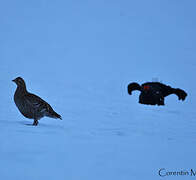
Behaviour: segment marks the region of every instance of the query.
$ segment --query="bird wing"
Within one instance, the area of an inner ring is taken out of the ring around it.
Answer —
[[[55,112],[49,104],[39,97],[33,94],[29,94],[31,93],[27,94],[25,97],[25,100],[28,104],[30,107],[34,109],[34,111],[41,113],[42,113],[46,116],[54,118],[58,118],[62,119],[60,115]]]
[[[48,106],[48,102],[47,104],[44,100],[37,96],[33,94],[30,94],[30,93],[26,95],[25,96],[24,98],[26,103],[32,108],[37,111],[43,112],[48,110],[46,109],[50,108]]]

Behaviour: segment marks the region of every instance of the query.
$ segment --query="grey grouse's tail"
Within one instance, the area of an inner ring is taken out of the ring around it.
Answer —
[[[46,116],[57,119],[58,118],[62,120],[62,119],[61,115],[57,114],[51,107],[52,106],[48,106],[50,107],[46,115]]]
[[[62,120],[62,119],[61,115],[57,114],[55,111],[51,114],[53,117],[54,118],[58,118]]]
[[[56,113],[56,117],[62,120],[62,119],[61,115],[60,115]]]

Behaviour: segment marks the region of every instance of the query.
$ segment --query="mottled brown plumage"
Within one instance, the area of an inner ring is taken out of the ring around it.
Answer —
[[[34,121],[33,125],[37,126],[38,124],[38,120],[45,116],[53,118],[57,118],[62,119],[60,115],[55,112],[49,104],[39,97],[35,95],[28,92],[26,88],[25,81],[20,77],[18,77],[12,81],[17,84],[17,88],[14,95],[14,101],[16,105],[19,110],[25,117],[30,119],[34,119]]]

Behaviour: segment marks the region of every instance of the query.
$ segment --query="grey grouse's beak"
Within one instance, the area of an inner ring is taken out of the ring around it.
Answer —
[[[11,80],[14,82],[16,82],[16,79]]]

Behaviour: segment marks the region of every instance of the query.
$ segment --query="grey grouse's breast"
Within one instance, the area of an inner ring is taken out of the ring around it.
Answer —
[[[16,105],[22,114],[26,117],[32,119],[39,119],[43,117],[46,113],[47,109],[47,103],[39,97],[33,94],[27,93],[29,94],[22,95],[24,96],[18,97],[17,94],[14,98]]]
[[[20,112],[27,118],[33,119],[34,117],[34,113],[33,113],[31,108],[29,106],[25,101],[24,97],[19,97],[16,95],[15,94],[14,99],[15,103]]]

